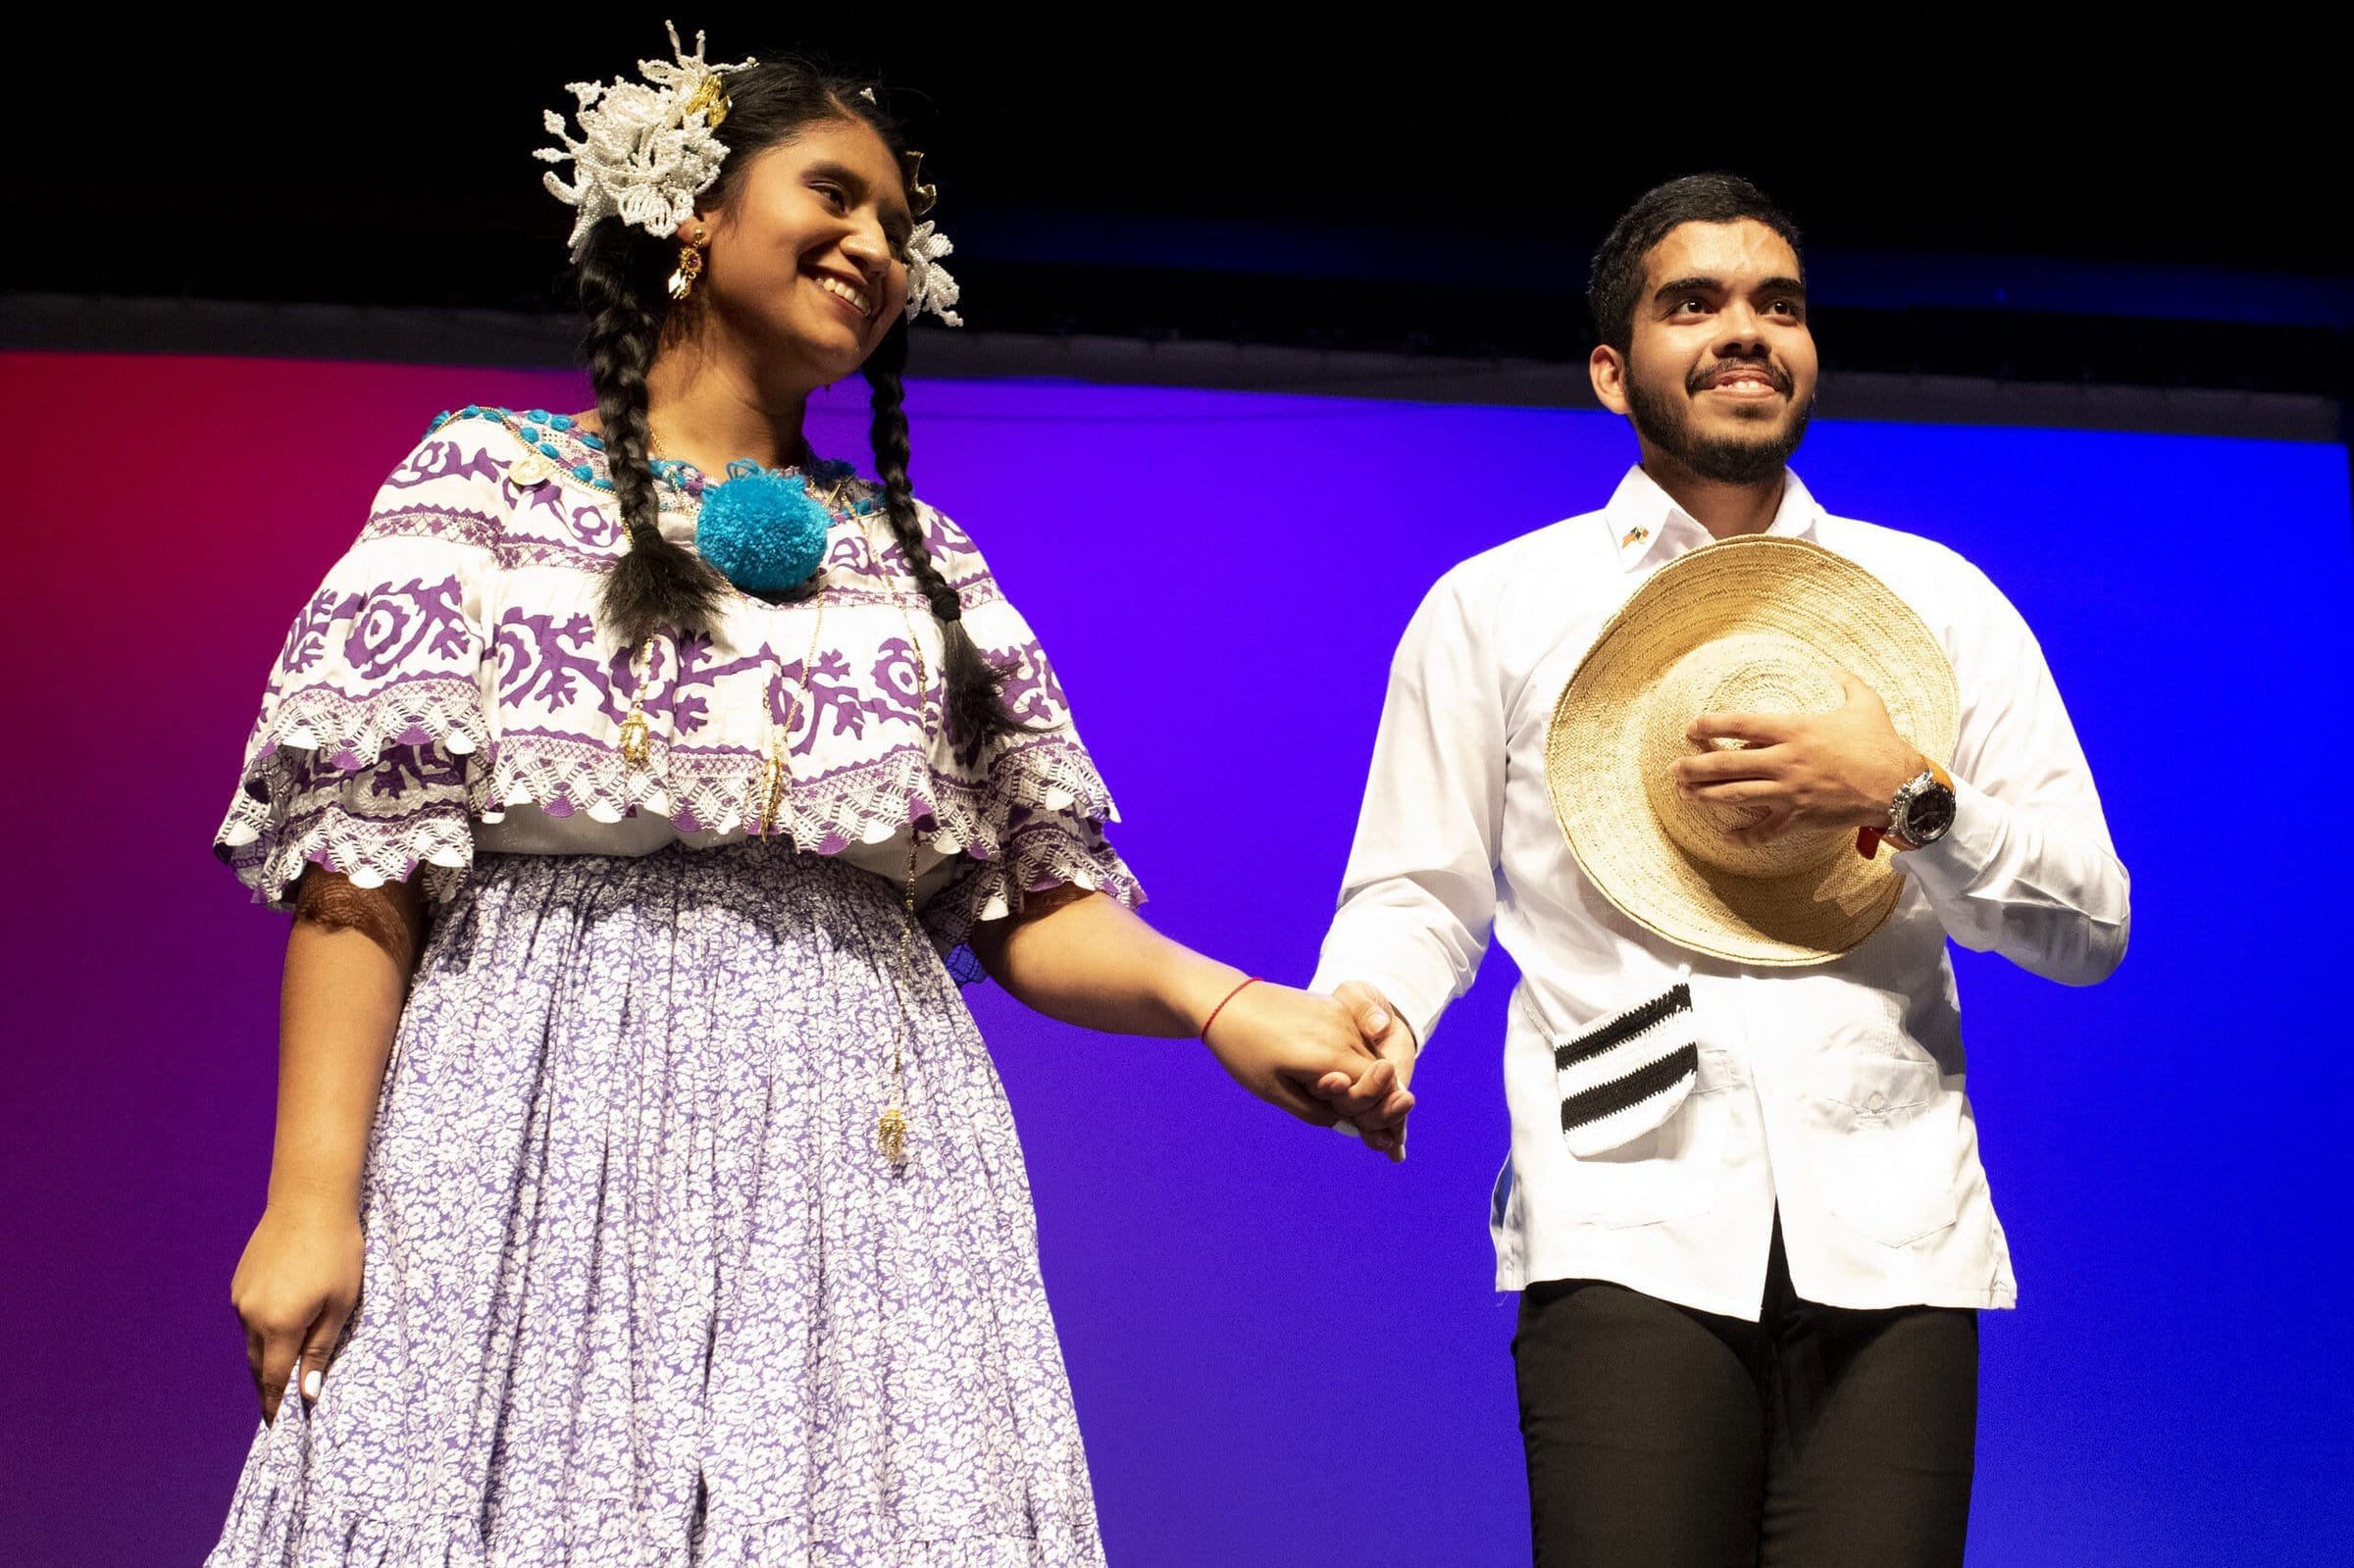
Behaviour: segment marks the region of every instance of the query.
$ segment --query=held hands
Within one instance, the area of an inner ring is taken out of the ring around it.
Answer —
[[[1418,1047],[1412,1032],[1376,988],[1363,982],[1350,981],[1336,987],[1335,998],[1347,1008],[1364,1040],[1394,1073],[1395,1090],[1371,1116],[1344,1110],[1344,1120],[1334,1125],[1358,1135],[1367,1147],[1395,1162],[1405,1161],[1406,1114],[1414,1104],[1408,1089]],[[1350,1084],[1344,1075],[1333,1074],[1318,1082],[1316,1093],[1330,1102],[1342,1105],[1353,1103]]]
[[[1726,713],[1701,715],[1687,730],[1687,739],[1704,744],[1726,738],[1746,743],[1684,756],[1670,766],[1676,786],[1697,799],[1758,810],[1756,821],[1727,835],[1740,844],[1765,844],[1793,828],[1848,829],[1885,825],[1895,791],[1927,765],[1921,755],[1897,735],[1880,697],[1851,674],[1840,671],[1845,704],[1830,713],[1768,715]]]
[[[1233,993],[1215,1015],[1203,1038],[1227,1072],[1252,1092],[1313,1125],[1330,1126],[1345,1118],[1365,1129],[1402,1137],[1404,1119],[1413,1102],[1395,1058],[1373,1049],[1355,1010],[1343,1000],[1259,981]],[[1411,1072],[1409,1039],[1406,1071]]]
[[[364,1247],[357,1214],[350,1206],[329,1200],[315,1204],[273,1202],[267,1207],[238,1263],[231,1284],[231,1301],[244,1326],[250,1366],[266,1422],[275,1420],[298,1356],[302,1372],[301,1397],[317,1399],[329,1362],[359,1297]]]

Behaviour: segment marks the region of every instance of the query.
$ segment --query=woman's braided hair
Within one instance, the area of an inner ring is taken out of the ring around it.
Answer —
[[[708,631],[730,591],[724,578],[696,554],[662,536],[650,454],[647,377],[673,306],[663,282],[675,262],[676,246],[609,217],[596,226],[574,269],[587,326],[586,350],[612,483],[628,535],[628,546],[607,577],[601,599],[602,615],[626,646],[634,647],[662,626],[685,632]],[[961,604],[932,557],[907,472],[910,444],[903,405],[908,324],[895,323],[863,367],[871,388],[873,453],[891,531],[942,632],[948,733],[963,745],[1022,728],[1004,708],[1001,690],[1007,673],[986,658],[961,625]],[[863,123],[874,128],[896,158],[905,150],[898,126],[852,79],[833,76],[796,57],[779,55],[729,76],[725,138],[731,150],[705,198],[715,206],[727,203],[754,155],[825,121]]]
[[[1007,672],[987,659],[962,627],[960,599],[932,560],[907,472],[910,449],[902,378],[908,350],[908,325],[902,321],[892,329],[865,363],[864,374],[871,387],[870,439],[878,476],[884,481],[886,516],[911,574],[927,600],[943,633],[948,734],[965,744],[1023,728],[1005,711],[1001,690]]]

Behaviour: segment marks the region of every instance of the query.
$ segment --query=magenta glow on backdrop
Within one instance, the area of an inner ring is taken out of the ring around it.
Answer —
[[[2134,949],[2114,983],[2075,993],[1966,957],[1963,978],[1982,1143],[2021,1267],[2023,1309],[1988,1317],[1973,1561],[1997,1565],[2329,1561],[2354,1477],[2347,1339],[2330,1324],[2350,1284],[2331,1161],[2353,1074],[2328,957],[2341,941],[2329,815],[2294,805],[2295,757],[2330,753],[2353,567],[2343,448],[2135,435],[1818,423],[1799,465],[1828,506],[1944,538],[1983,565],[2038,628],[2101,781],[2137,893]],[[282,919],[255,910],[208,854],[264,673],[294,608],[356,530],[377,482],[441,407],[581,405],[575,376],[352,364],[9,355],[0,401],[14,460],[7,704],[14,934],[0,1152],[0,1348],[12,1417],[0,1439],[0,1560],[59,1568],[195,1562],[213,1538],[255,1417],[226,1283],[263,1194]],[[1483,1208],[1505,1135],[1497,1063],[1510,966],[1497,954],[1425,1057],[1411,1161],[1395,1169],[1248,1100],[1191,1044],[1103,1038],[1037,1020],[986,987],[972,992],[1030,1151],[1046,1258],[1115,1565],[1134,1568],[1356,1563],[1484,1568],[1527,1560],[1508,1346],[1513,1299],[1493,1294]],[[1391,646],[1422,590],[1457,559],[1603,499],[1632,452],[1622,429],[1599,415],[1044,383],[918,383],[912,393],[918,488],[968,526],[1052,651],[1127,822],[1118,835],[1165,930],[1260,973],[1307,974],[1345,857]],[[848,388],[821,399],[811,429],[821,450],[860,456],[863,410]]]

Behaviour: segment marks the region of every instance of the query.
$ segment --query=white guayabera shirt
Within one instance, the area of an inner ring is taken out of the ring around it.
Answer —
[[[2128,877],[2115,854],[2089,770],[2034,636],[1985,576],[1944,545],[1824,512],[1793,475],[1769,532],[1810,539],[1868,569],[1919,614],[1951,660],[1960,688],[1956,823],[1941,841],[1895,858],[1907,884],[1888,923],[1857,948],[1818,968],[1753,969],[1685,952],[1624,918],[1583,875],[1557,825],[1543,760],[1558,695],[1603,626],[1652,572],[1712,538],[1638,467],[1604,507],[1489,550],[1446,574],[1413,616],[1396,656],[1356,841],[1314,986],[1361,979],[1381,988],[1425,1043],[1447,1004],[1472,982],[1491,925],[1523,973],[1511,1002],[1504,1059],[1512,1146],[1491,1209],[1500,1290],[1565,1278],[1603,1278],[1701,1311],[1757,1318],[1777,1206],[1794,1287],[1804,1298],[1841,1307],[2014,1305],[2017,1287],[1977,1152],[1947,937],[2071,986],[2103,980],[2124,956],[2128,929]],[[1660,1126],[1590,1158],[1565,1146],[1554,1046],[1600,1021],[1671,991],[1686,965],[1700,1060],[1691,1095]]]

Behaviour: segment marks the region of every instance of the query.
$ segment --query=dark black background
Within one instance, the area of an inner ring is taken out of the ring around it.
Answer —
[[[713,60],[800,46],[875,72],[927,149],[974,328],[1576,359],[1588,346],[1581,261],[1618,209],[1654,179],[1698,169],[1733,168],[1764,183],[1806,227],[1829,363],[1887,370],[2346,394],[2345,135],[2336,34],[2301,12],[2210,11],[2194,22],[2063,8],[1925,14],[1762,7],[1626,7],[1587,14],[1426,5],[1400,19],[1354,7],[773,7],[713,3],[674,15],[710,31]],[[12,28],[13,140],[31,168],[0,287],[55,293],[555,310],[569,212],[539,189],[540,110],[571,107],[565,81],[626,73],[639,56],[665,52],[662,6],[443,5],[402,8],[240,8],[148,24],[93,12]],[[1936,286],[1900,308],[1851,302],[1910,269],[1919,277],[2063,278],[2026,308],[1977,281]]]

